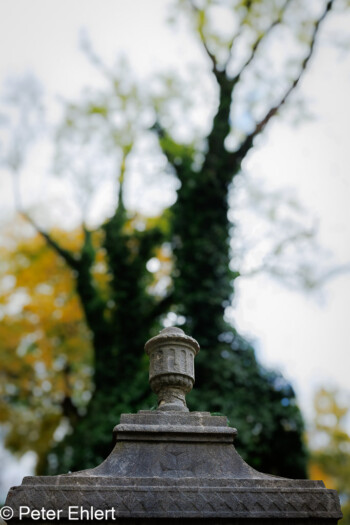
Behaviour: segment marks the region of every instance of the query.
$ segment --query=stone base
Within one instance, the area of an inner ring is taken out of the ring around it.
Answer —
[[[20,515],[20,507],[26,506],[32,509],[61,509],[59,519],[61,524],[68,520],[73,506],[74,520],[99,521],[94,519],[96,509],[106,514],[103,522],[122,523],[189,523],[195,525],[199,519],[208,523],[243,525],[271,523],[308,524],[334,523],[342,517],[336,491],[326,489],[322,481],[292,480],[270,476],[257,472],[244,462],[232,444],[237,431],[227,426],[226,418],[205,413],[143,411],[137,414],[122,416],[120,424],[115,428],[116,445],[109,457],[98,467],[76,473],[52,477],[25,477],[22,485],[11,489],[5,503],[16,511],[13,521],[18,522]]]
[[[6,504],[17,510],[16,515],[19,519],[20,506],[25,506],[31,509],[62,509],[59,519],[69,518],[73,520],[81,519],[93,521],[96,509],[103,511],[105,518],[137,517],[142,518],[242,518],[263,519],[337,519],[341,518],[337,493],[326,489],[322,482],[314,482],[306,480],[293,481],[278,479],[210,479],[184,478],[180,481],[169,478],[115,478],[108,476],[104,479],[97,476],[80,477],[72,475],[67,477],[51,478],[26,478],[21,486],[11,490]],[[113,515],[108,511],[114,509]]]

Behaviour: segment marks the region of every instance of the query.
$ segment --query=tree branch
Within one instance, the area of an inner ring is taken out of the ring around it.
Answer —
[[[228,44],[228,46],[229,54],[225,64],[225,71],[226,71],[228,64],[232,57],[232,53],[234,44],[237,39],[241,36],[242,32],[242,30],[248,19],[248,17],[252,3],[252,0],[248,0],[245,5],[246,11],[246,15],[242,18],[240,22],[238,31],[232,37]]]
[[[278,112],[298,85],[304,73],[313,54],[316,40],[321,24],[333,6],[334,0],[329,0],[322,14],[315,22],[310,45],[308,52],[301,64],[299,73],[293,81],[279,102],[269,110],[261,121],[257,123],[253,132],[247,135],[239,147],[231,156],[231,160],[234,160],[235,164],[240,163],[252,146],[254,138],[261,133],[269,122]]]
[[[109,326],[104,317],[104,311],[107,303],[102,299],[94,284],[91,270],[95,257],[95,253],[91,237],[91,232],[83,224],[84,241],[79,260],[74,257],[71,252],[62,247],[46,232],[42,230],[26,212],[20,211],[21,214],[45,240],[50,247],[62,258],[70,268],[76,272],[76,289],[78,294],[88,327],[91,329],[98,343],[102,340],[106,342],[109,331]]]
[[[18,212],[25,218],[44,239],[50,247],[54,249],[54,250],[59,256],[63,258],[70,268],[74,270],[79,270],[79,260],[75,259],[71,252],[60,246],[47,232],[43,231],[29,215],[23,211]]]
[[[191,166],[193,162],[193,147],[175,142],[158,121],[150,128],[150,129],[156,133],[158,138],[159,144],[163,153],[174,170],[180,181],[183,179],[184,174],[189,166]]]
[[[259,47],[263,40],[269,35],[273,28],[280,24],[282,20],[283,15],[287,7],[291,0],[286,0],[277,17],[270,25],[265,32],[258,37],[252,47],[251,54],[243,65],[240,70],[233,79],[234,86],[237,84],[241,76],[246,69],[250,64],[254,58]],[[230,56],[226,64],[226,68],[229,61],[231,57],[231,52]]]
[[[316,284],[316,285],[320,283],[325,282],[329,280],[345,274],[350,272],[350,263],[344,263],[346,264],[339,265],[326,271],[317,279]]]
[[[215,75],[218,73],[217,62],[216,58],[213,53],[211,53],[205,41],[203,30],[199,30],[199,33],[202,44],[206,52],[206,53],[210,59],[212,64],[212,68]]]
[[[126,163],[128,156],[132,149],[132,144],[130,144],[123,147],[122,148],[122,159],[120,169],[119,180],[118,201],[118,207],[125,209],[123,196],[124,184],[126,168]]]
[[[307,267],[297,267],[292,270],[285,269],[277,264],[275,264],[268,262],[263,262],[262,264],[246,272],[239,272],[239,276],[244,279],[254,277],[260,274],[268,274],[277,279],[281,282],[288,286],[297,285],[309,290],[318,289],[327,283],[332,279],[339,277],[350,272],[350,263],[336,266],[328,269],[319,275],[313,274],[311,265]]]
[[[198,20],[197,26],[197,30],[200,37],[200,40],[206,53],[210,60],[211,61],[213,73],[214,73],[216,77],[219,72],[217,65],[217,61],[215,56],[209,49],[205,39],[204,32],[204,24],[202,21]],[[190,1],[190,5],[194,13],[200,18],[201,10],[194,5],[192,1]]]
[[[97,340],[103,333],[103,338],[108,333],[109,327],[104,317],[104,313],[106,305],[106,301],[101,296],[96,286],[92,273],[92,269],[95,259],[95,249],[92,240],[92,232],[83,225],[84,241],[79,262],[79,267],[76,280],[77,290],[85,316],[88,325]]]
[[[240,277],[251,277],[258,274],[263,273],[275,273],[279,270],[283,271],[281,267],[280,269],[276,263],[276,258],[283,254],[290,245],[294,246],[300,241],[305,239],[309,240],[314,237],[315,233],[314,230],[308,230],[304,231],[298,231],[284,238],[273,247],[272,251],[265,256],[261,264],[250,270],[246,272],[240,272]],[[245,251],[249,251],[249,248]]]
[[[286,0],[279,13],[278,17],[263,35],[258,38],[253,46],[252,53],[238,74],[233,78],[229,78],[226,70],[227,62],[224,70],[220,71],[215,67],[214,72],[220,91],[219,106],[213,121],[213,126],[208,138],[208,149],[203,166],[203,170],[209,170],[216,173],[220,170],[222,180],[225,172],[226,173],[225,184],[229,183],[232,177],[231,162],[232,155],[224,148],[224,142],[230,131],[230,116],[232,96],[233,89],[240,79],[240,76],[253,59],[260,44],[263,39],[281,20],[284,12],[290,0]],[[200,34],[203,44],[205,44],[203,30]]]
[[[21,196],[19,178],[19,174],[18,170],[13,170],[12,174],[13,182],[13,187],[15,207],[17,212],[28,222],[29,222],[36,231],[36,232],[40,234],[51,248],[61,257],[62,257],[71,269],[76,270],[78,269],[78,262],[70,252],[59,245],[47,232],[43,231],[29,215],[28,213],[23,210]]]

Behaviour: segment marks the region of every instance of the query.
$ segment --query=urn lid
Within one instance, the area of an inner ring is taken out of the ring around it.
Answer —
[[[146,342],[145,347],[145,352],[149,355],[152,350],[162,344],[171,342],[172,343],[179,343],[186,344],[194,350],[194,355],[197,355],[200,349],[198,342],[193,338],[185,334],[185,333],[181,328],[177,327],[168,327],[162,330],[161,330],[159,334]]]

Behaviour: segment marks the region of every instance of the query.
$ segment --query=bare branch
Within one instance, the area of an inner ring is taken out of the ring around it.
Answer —
[[[53,248],[58,255],[63,258],[70,268],[74,270],[78,270],[78,262],[70,252],[59,245],[47,232],[43,231],[23,208],[22,203],[20,187],[20,181],[19,179],[20,175],[18,170],[13,170],[12,174],[14,198],[16,211],[27,221],[32,225],[36,232],[40,234],[51,248]]]
[[[82,50],[85,54],[89,60],[103,76],[113,82],[115,79],[115,75],[112,69],[108,67],[101,57],[96,51],[88,34],[85,30],[80,33],[80,46]]]
[[[225,66],[225,71],[226,69],[228,64],[232,57],[232,53],[234,45],[234,44],[242,34],[242,30],[248,19],[248,17],[252,3],[252,1],[251,0],[246,2],[246,14],[241,21],[239,25],[239,28],[236,34],[234,34],[228,44],[229,54]]]
[[[308,240],[313,237],[315,232],[312,230],[307,230],[305,231],[298,231],[284,238],[273,247],[272,251],[265,256],[262,263],[248,271],[240,273],[240,276],[245,277],[251,277],[256,275],[262,273],[278,274],[280,277],[284,275],[288,277],[289,273],[282,270],[283,269],[276,264],[276,258],[282,255],[285,251],[290,245],[294,246],[299,242],[304,239]]]
[[[217,63],[216,58],[213,53],[211,53],[205,41],[204,36],[202,31],[199,31],[200,36],[202,44],[207,54],[211,61],[214,74],[217,74],[218,71],[217,67]]]
[[[331,279],[338,277],[338,276],[346,274],[350,272],[350,263],[344,263],[346,264],[339,265],[332,268],[331,268],[323,273],[319,278],[315,279],[315,286],[316,286]]]
[[[277,279],[281,282],[288,286],[301,286],[305,289],[313,290],[318,289],[330,281],[330,280],[350,272],[350,263],[345,264],[332,267],[324,271],[318,275],[313,275],[313,267],[309,266],[305,268],[296,268],[292,273],[289,269],[284,269],[276,264],[264,262],[262,264],[248,271],[239,273],[239,276],[243,278],[250,278],[262,274],[268,274]]]
[[[54,250],[59,256],[63,258],[70,268],[74,270],[79,270],[79,260],[75,259],[71,252],[67,250],[62,247],[46,232],[41,229],[36,223],[27,213],[23,211],[18,211],[34,228],[44,239],[50,247],[54,249]]]
[[[307,239],[311,239],[315,236],[315,232],[312,228],[311,230],[302,231],[298,231],[291,235],[283,239],[277,243],[272,252],[269,257],[277,256],[284,252],[286,248],[304,239],[309,240]]]
[[[277,104],[270,109],[262,120],[256,124],[254,131],[246,136],[246,137],[237,150],[230,156],[234,158],[235,163],[240,162],[251,148],[252,147],[254,138],[261,133],[269,122],[278,112],[298,85],[304,73],[313,54],[316,40],[321,24],[333,6],[334,0],[329,0],[321,16],[315,22],[310,45],[308,52],[301,64],[299,72],[283,96]]]
[[[205,39],[204,30],[203,24],[199,21],[197,25],[197,30],[200,37],[200,40],[206,53],[210,60],[212,65],[212,70],[216,76],[219,72],[217,65],[217,61],[215,56],[209,49]],[[195,6],[192,1],[190,1],[190,5],[194,13],[198,15],[200,14],[200,9]]]
[[[254,58],[259,47],[262,42],[270,33],[274,28],[282,22],[283,15],[287,7],[291,0],[286,0],[277,17],[270,25],[265,32],[258,37],[252,47],[251,54],[243,65],[240,70],[233,79],[233,84],[237,84],[241,76],[246,69],[250,64]],[[231,57],[231,53],[226,63],[226,67]],[[232,46],[231,51],[232,53]]]

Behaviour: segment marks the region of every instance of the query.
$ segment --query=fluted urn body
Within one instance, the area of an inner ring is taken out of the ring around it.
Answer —
[[[158,410],[167,411],[177,410],[178,411],[188,411],[186,404],[185,396],[193,387],[195,378],[194,371],[194,359],[199,351],[199,346],[196,340],[188,336],[179,328],[172,327],[165,329],[157,336],[149,340],[145,346],[145,350],[150,358],[149,378],[151,387],[158,397]]]

